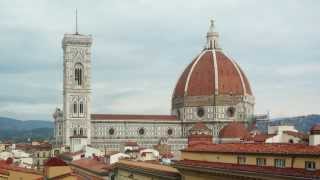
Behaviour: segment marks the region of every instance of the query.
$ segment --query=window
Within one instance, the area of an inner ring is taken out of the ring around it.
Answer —
[[[83,69],[81,64],[80,63],[75,65],[75,71],[74,69],[75,75],[75,81],[77,85],[81,86],[82,84],[83,74],[83,70],[81,69]]]
[[[314,161],[305,161],[305,169],[308,170],[315,170],[316,169],[316,165]]]
[[[237,159],[237,163],[240,164],[245,164],[246,162],[246,157],[244,156],[238,156]]]
[[[283,159],[275,159],[274,162],[274,166],[278,168],[284,168],[285,166],[285,160]]]
[[[235,113],[235,108],[233,107],[229,107],[227,110],[227,116],[230,117],[234,117]]]
[[[114,134],[115,130],[112,128],[109,129],[109,134],[112,135]]]
[[[256,161],[256,165],[259,166],[265,166],[266,164],[266,159],[264,158],[257,158]]]
[[[73,130],[73,135],[76,135],[77,133],[76,129]]]
[[[205,113],[204,109],[200,107],[200,108],[197,109],[197,116],[199,117],[203,117]]]
[[[81,101],[80,105],[79,110],[80,108],[80,113],[83,113],[83,103]]]
[[[83,130],[84,129],[80,128],[80,135],[83,135]]]
[[[76,115],[77,111],[77,103],[75,101],[73,104],[73,113],[75,113]]]
[[[293,139],[289,139],[289,143],[292,143],[290,144],[294,143]]]
[[[144,135],[145,131],[143,128],[140,128],[138,132],[139,132],[140,135]]]
[[[168,136],[169,135],[172,135],[173,133],[173,131],[170,127],[167,131]]]
[[[177,119],[180,120],[180,118],[181,114],[179,110],[177,112]]]

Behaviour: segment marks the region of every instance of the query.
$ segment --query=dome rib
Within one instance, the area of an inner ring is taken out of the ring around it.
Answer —
[[[214,70],[215,90],[214,89],[216,96],[219,92],[219,88],[218,84],[219,86],[219,81],[218,68],[217,61],[216,52],[214,51],[212,51],[213,60]]]
[[[177,83],[172,97],[201,96],[224,95],[253,95],[247,78],[240,67],[235,60],[225,55],[222,51],[213,49],[207,49],[203,51],[189,64],[180,77]]]
[[[201,53],[193,64],[188,74],[186,81],[184,90],[184,94],[185,96],[188,95],[188,90],[187,92],[189,84],[191,75],[192,75],[193,70],[197,64],[202,58],[202,56],[208,51],[202,51]]]
[[[246,88],[242,74],[240,71],[240,67],[238,65],[232,58],[227,56],[233,64],[236,69],[241,80],[242,90],[243,88],[243,94],[246,95],[247,93]]]

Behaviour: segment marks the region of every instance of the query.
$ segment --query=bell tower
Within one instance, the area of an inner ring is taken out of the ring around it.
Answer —
[[[90,83],[91,75],[91,51],[92,39],[91,35],[85,35],[79,34],[76,27],[76,34],[65,34],[62,41],[63,55],[63,65],[64,69],[63,76],[63,114],[64,128],[63,145],[69,146],[72,151],[77,151],[83,148],[84,145],[90,144],[90,127],[91,113],[90,109],[91,105],[91,87]]]

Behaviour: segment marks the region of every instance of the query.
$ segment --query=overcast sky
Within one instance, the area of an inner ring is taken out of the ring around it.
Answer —
[[[172,91],[178,78],[184,69],[204,46],[210,18],[215,18],[216,28],[220,34],[220,43],[225,53],[234,58],[246,73],[256,98],[255,113],[264,113],[269,110],[273,117],[302,115],[320,112],[320,10],[320,0],[299,0],[268,0],[262,1],[224,0],[215,1],[211,0],[179,1],[168,0],[154,1],[141,0],[75,1],[53,1],[40,0],[28,1],[0,0],[0,7],[0,115],[21,119],[36,119],[51,120],[55,107],[62,107],[62,82],[63,64],[61,43],[64,33],[73,33],[75,28],[75,8],[78,8],[79,30],[81,34],[92,34],[94,39],[92,50],[92,108],[94,113],[169,114]]]

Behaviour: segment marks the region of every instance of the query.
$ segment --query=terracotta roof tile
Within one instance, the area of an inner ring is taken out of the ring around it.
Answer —
[[[120,161],[116,163],[116,167],[123,167],[136,168],[140,168],[146,170],[161,172],[170,175],[175,176],[179,176],[179,174],[178,170],[172,167],[164,165],[152,163],[137,161],[124,160],[120,160]]]
[[[276,135],[277,134],[257,134],[252,138],[254,142],[264,142],[269,138],[270,138]]]
[[[280,175],[298,178],[309,178],[307,179],[319,178],[320,174],[320,170],[314,171],[308,171],[304,169],[292,168],[277,168],[268,166],[260,167],[262,166],[248,165],[243,165],[228,163],[209,162],[205,161],[186,160],[176,161],[175,166],[179,169],[185,167],[189,167],[193,169],[198,169],[202,170],[204,169],[221,171],[222,170],[226,172],[227,173],[231,171],[239,173],[239,175],[246,172],[259,173],[267,175]]]
[[[242,139],[242,140],[250,137],[250,133],[249,132],[246,128],[243,123],[237,122],[232,122],[226,125],[220,130],[219,135],[220,138],[238,138]]]
[[[308,135],[300,132],[290,131],[283,131],[283,133],[293,136],[299,138],[303,140],[307,140],[308,139]]]
[[[46,163],[45,162],[44,166],[67,166],[67,164],[61,159],[57,157],[53,157],[49,159],[48,159]]]
[[[226,143],[224,144],[211,144],[207,145],[203,144],[199,144],[196,146],[191,146],[181,151],[192,152],[204,152],[221,153],[252,154],[270,154],[293,155],[319,155],[320,153],[320,146],[311,146],[304,144],[291,144],[269,143]]]
[[[79,159],[81,160],[76,160],[71,162],[71,165],[79,167],[83,169],[87,169],[92,170],[98,173],[105,172],[109,172],[112,167],[111,165],[107,164],[97,160],[93,159]]]
[[[313,125],[311,129],[310,128],[310,133],[313,134],[320,134],[320,123],[316,123],[318,124]]]
[[[245,89],[247,94],[252,95],[252,93],[249,82],[242,69],[234,62],[230,59],[221,51],[215,51],[215,53],[211,50],[204,50],[198,57],[189,64],[180,77],[177,83],[173,94],[173,98],[175,97],[192,96],[209,96],[214,94],[215,90],[216,78],[218,79],[218,94],[225,94],[229,95],[231,93],[235,95],[244,95]],[[217,68],[214,65],[214,53],[217,64]],[[215,73],[216,69],[219,72]],[[217,74],[218,77],[214,77]]]
[[[213,63],[212,54],[210,51],[206,51],[201,58],[193,69],[192,73],[190,74],[190,78],[189,83],[187,89],[187,95],[190,96],[201,96],[212,95],[214,92],[214,68]]]

